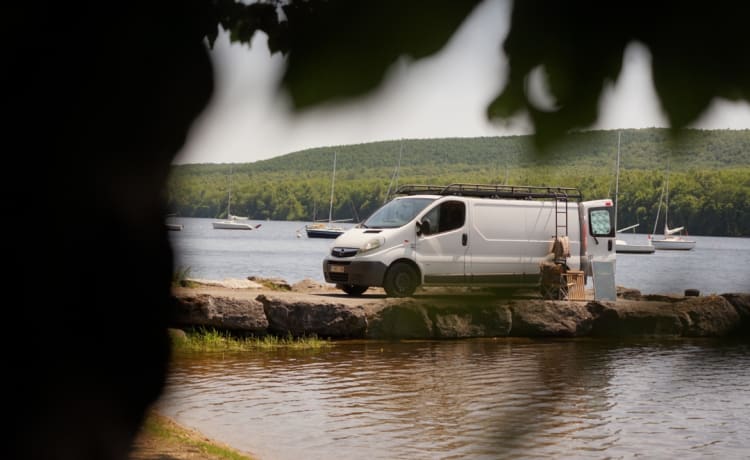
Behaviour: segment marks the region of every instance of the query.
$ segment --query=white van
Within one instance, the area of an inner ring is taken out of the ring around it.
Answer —
[[[566,241],[569,250],[562,262],[569,270],[582,270],[587,277],[591,275],[591,260],[615,261],[614,207],[611,198],[584,202],[576,188],[464,184],[452,184],[447,186],[415,185],[403,186],[396,191],[398,196],[380,208],[365,221],[341,235],[333,242],[330,253],[323,261],[324,278],[350,295],[360,295],[371,286],[382,286],[389,296],[400,297],[412,295],[418,286],[477,286],[501,288],[538,287],[540,283],[540,263],[549,260],[552,243],[557,239]]]

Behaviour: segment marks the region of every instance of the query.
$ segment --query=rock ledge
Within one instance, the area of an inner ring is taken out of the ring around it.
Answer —
[[[260,336],[267,334],[337,338],[402,339],[447,339],[491,337],[671,336],[696,337],[750,336],[750,293],[682,297],[678,296],[645,297],[631,289],[621,289],[621,297],[616,302],[588,301],[553,301],[534,298],[503,298],[480,292],[448,293],[422,293],[413,297],[400,299],[388,298],[376,290],[360,297],[351,297],[317,283],[298,283],[299,290],[281,291],[258,288],[236,289],[217,286],[203,286],[195,289],[177,288],[174,292],[174,326],[179,328],[208,327],[240,334]]]

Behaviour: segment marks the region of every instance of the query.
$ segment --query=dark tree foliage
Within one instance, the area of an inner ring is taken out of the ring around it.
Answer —
[[[3,170],[18,177],[7,190],[6,214],[18,222],[37,223],[41,212],[47,225],[16,225],[6,233],[9,249],[4,252],[10,288],[4,297],[7,353],[3,363],[4,384],[3,405],[9,431],[0,447],[0,459],[125,460],[147,410],[161,394],[169,365],[170,343],[166,328],[170,325],[172,253],[164,226],[165,204],[161,197],[172,160],[184,144],[190,125],[208,103],[213,87],[211,64],[205,43],[206,4],[199,0],[100,2],[39,1],[9,3],[12,11],[4,17],[6,37],[3,71],[6,92],[3,101],[6,146],[14,146]]]
[[[571,129],[590,126],[596,119],[599,99],[605,83],[615,81],[620,74],[624,50],[632,41],[644,44],[652,55],[653,81],[662,106],[673,129],[682,128],[695,121],[716,97],[746,101],[750,99],[750,61],[746,57],[746,50],[750,49],[750,36],[745,29],[750,12],[750,5],[746,2],[723,0],[708,2],[635,0],[613,6],[606,2],[584,1],[525,0],[514,2],[510,32],[502,46],[509,59],[509,80],[501,94],[491,105],[488,112],[491,117],[506,117],[525,109],[531,116],[542,144],[554,140]],[[525,80],[536,67],[543,68],[559,107],[548,112],[533,106],[525,92]]]
[[[287,65],[282,84],[289,90],[295,107],[301,109],[332,100],[358,96],[376,87],[382,80],[389,66],[402,56],[419,59],[433,54],[442,48],[479,0],[441,0],[405,2],[398,0],[381,0],[369,2],[338,0],[301,0],[261,2],[245,4],[229,0],[213,0],[214,14],[207,24],[207,38],[212,46],[218,34],[218,26],[229,32],[230,40],[249,44],[256,31],[263,31],[268,37],[269,51],[287,54]]]
[[[498,82],[505,82],[503,89],[487,110],[488,118],[505,119],[522,112],[528,113],[535,128],[535,143],[545,151],[568,131],[590,127],[597,118],[599,100],[605,85],[616,81],[622,69],[623,53],[628,45],[635,42],[645,45],[651,53],[655,88],[675,135],[701,115],[715,98],[750,101],[750,62],[745,55],[750,46],[750,35],[746,30],[750,3],[732,0],[721,0],[709,2],[636,0],[613,6],[606,2],[589,1],[525,0],[513,2],[510,31],[501,48],[508,57],[507,75],[498,75]],[[401,56],[420,58],[433,54],[441,48],[480,0],[441,0],[404,2],[396,0],[361,2],[349,0],[297,0],[256,3],[243,5],[230,0],[214,0],[216,22],[210,24],[208,36],[212,43],[217,33],[216,23],[229,32],[232,40],[249,44],[255,31],[268,33],[270,51],[284,53],[288,58],[282,84],[290,93],[295,108],[302,109],[338,98],[357,96],[375,88],[381,81],[388,67]],[[526,89],[529,76],[536,69],[541,69],[557,104],[552,110],[534,106]]]

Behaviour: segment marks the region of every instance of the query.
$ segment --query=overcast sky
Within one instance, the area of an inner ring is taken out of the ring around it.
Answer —
[[[279,55],[270,56],[262,33],[256,33],[251,46],[230,44],[225,34],[220,36],[211,54],[215,69],[216,89],[211,103],[194,125],[186,146],[174,163],[245,163],[273,157],[309,148],[399,139],[498,136],[531,133],[523,117],[503,125],[491,124],[485,117],[486,107],[501,90],[505,60],[500,46],[508,31],[510,2],[506,0],[488,0],[477,8],[443,50],[432,58],[413,62],[399,61],[390,72],[381,88],[369,95],[343,105],[322,107],[296,116],[291,112],[287,98],[276,90],[283,66],[283,58]],[[651,83],[649,54],[646,48],[634,43],[626,52],[623,72],[615,86],[608,89],[601,103],[600,119],[592,129],[642,128],[667,126]],[[705,129],[750,129],[750,104],[718,100],[694,126]]]

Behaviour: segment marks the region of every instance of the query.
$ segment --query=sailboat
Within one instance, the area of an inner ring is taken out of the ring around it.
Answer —
[[[334,152],[333,169],[331,185],[331,191],[328,222],[316,222],[306,225],[305,228],[306,233],[309,238],[336,238],[347,230],[340,226],[334,225],[332,218],[333,201],[334,197],[336,165],[336,152]]]
[[[232,170],[230,166],[227,208],[227,219],[220,221],[214,221],[212,225],[214,229],[223,229],[246,230],[253,230],[261,227],[261,224],[254,225],[248,222],[247,221],[247,217],[236,216],[231,214],[231,199],[232,177]]]
[[[615,249],[617,254],[618,253],[647,254],[654,253],[655,249],[649,237],[648,244],[631,244],[625,240],[616,237],[616,244]],[[614,225],[616,229],[616,233],[621,233],[636,228],[640,224],[635,224],[621,229],[617,229],[618,221],[619,191],[620,148],[621,132],[618,132],[618,142],[617,155],[616,174],[615,197],[615,220]]]
[[[659,250],[691,250],[696,246],[696,241],[682,236],[683,226],[671,229],[669,228],[668,223],[669,193],[669,166],[667,169],[667,177],[665,187],[665,211],[664,234],[663,238],[657,239],[651,238],[652,243],[655,248]],[[657,211],[657,215],[654,227],[654,234],[658,225],[659,213],[661,206],[661,197]]]

